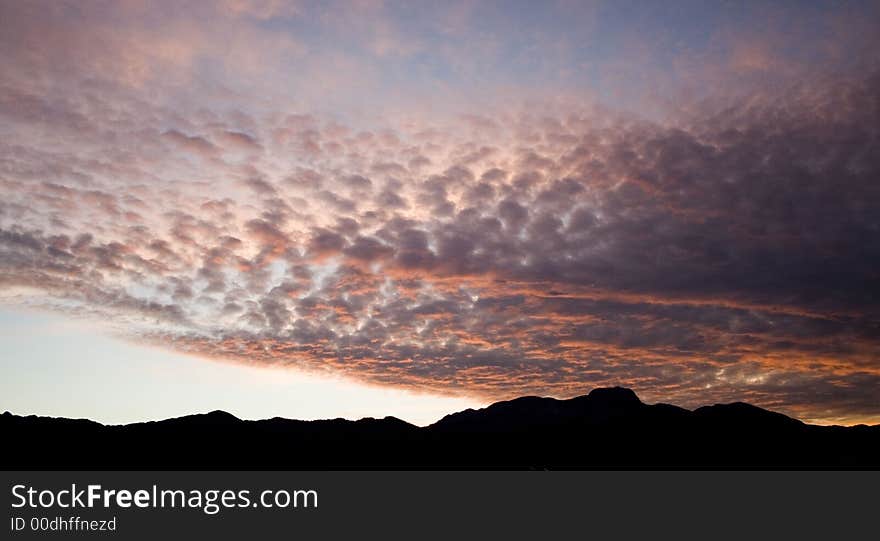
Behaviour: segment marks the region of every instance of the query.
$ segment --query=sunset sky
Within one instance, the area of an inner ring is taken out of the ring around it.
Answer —
[[[643,400],[688,406],[741,400],[817,423],[880,423],[880,6],[877,2],[527,2],[45,1],[0,1],[0,410],[125,422],[222,409],[247,418],[396,416],[424,424],[452,411],[527,394],[569,397],[611,384],[631,387]]]

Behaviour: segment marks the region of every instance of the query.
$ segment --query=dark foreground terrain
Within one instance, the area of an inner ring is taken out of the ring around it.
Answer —
[[[432,425],[421,428],[392,417],[381,419],[302,421],[278,418],[247,422],[221,411],[160,421],[109,427],[92,421],[3,414],[0,419],[5,469],[419,469],[478,468],[483,469],[732,468],[860,468],[880,468],[880,426],[830,427],[815,426],[744,403],[709,406],[692,411],[666,404],[646,405],[629,389],[605,388],[568,400],[526,397],[449,415]]]

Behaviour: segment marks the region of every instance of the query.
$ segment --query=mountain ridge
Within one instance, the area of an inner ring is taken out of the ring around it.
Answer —
[[[880,429],[880,424],[870,425],[863,423],[852,425],[816,425],[764,408],[740,401],[702,405],[692,410],[662,402],[651,404],[642,403],[633,390],[623,387],[595,388],[588,394],[562,399],[551,397],[532,395],[527,395],[507,400],[498,401],[481,408],[469,408],[448,414],[433,423],[422,426],[410,423],[392,415],[381,417],[368,416],[356,419],[350,419],[342,417],[311,419],[307,420],[276,416],[262,419],[244,419],[224,410],[213,410],[172,417],[127,423],[104,423],[92,419],[29,414],[21,415],[6,410],[0,415],[26,419],[47,419],[62,420],[74,422],[81,421],[92,423],[106,427],[123,427],[153,423],[158,423],[195,418],[207,418],[224,416],[236,421],[244,422],[291,421],[305,423],[340,421],[354,422],[384,420],[392,420],[407,424],[415,428],[427,428],[437,425],[445,419],[462,414],[483,412],[502,405],[528,400],[547,401],[558,403],[569,403],[586,399],[598,392],[623,390],[641,404],[654,407],[674,408],[684,412],[697,413],[701,411],[745,406],[750,409],[785,418],[810,426],[830,428],[832,427],[845,428],[864,427]]]
[[[567,399],[527,396],[452,413],[427,426],[417,426],[392,416],[382,418],[301,420],[278,417],[247,421],[221,410],[160,420],[108,426],[91,420],[17,415],[6,412],[0,417],[0,431],[6,435],[7,468],[82,469],[426,469],[467,468],[487,469],[714,468],[880,468],[880,425],[859,425],[852,427],[814,425],[743,402],[709,405],[690,410],[665,403],[644,404],[630,388],[594,388],[590,393]],[[75,442],[59,454],[58,443]]]

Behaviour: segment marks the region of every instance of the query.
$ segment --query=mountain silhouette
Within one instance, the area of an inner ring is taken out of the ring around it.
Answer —
[[[701,407],[693,411],[667,404],[644,404],[632,390],[617,387],[596,389],[586,395],[564,400],[527,396],[451,414],[428,426],[418,427],[393,417],[307,421],[276,418],[248,422],[222,411],[127,425],[105,425],[87,420],[15,415],[7,412],[0,417],[6,468],[13,469],[602,469],[729,469],[752,468],[793,469],[874,469],[880,467],[880,425],[846,427],[813,425],[745,403],[721,404]]]

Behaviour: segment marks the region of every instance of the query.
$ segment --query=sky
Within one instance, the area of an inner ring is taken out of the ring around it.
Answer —
[[[365,417],[381,418],[391,414],[419,425],[430,424],[448,413],[479,405],[478,401],[359,384],[346,378],[302,373],[292,369],[274,369],[237,363],[208,363],[194,356],[142,345],[134,346],[118,338],[99,324],[30,310],[0,310],[0,339],[0,368],[4,376],[0,382],[0,393],[4,397],[1,409],[22,414],[87,418],[106,423],[119,424],[165,419],[198,412],[228,411],[243,419],[260,419],[280,417],[308,420],[334,418],[358,419]]]
[[[433,2],[230,0],[210,1],[0,1],[0,410],[125,422],[222,409],[246,418],[397,416],[423,425],[453,411],[523,395],[576,396],[598,386],[630,386],[643,400],[687,406],[742,400],[816,423],[880,423],[880,8],[876,2]]]

